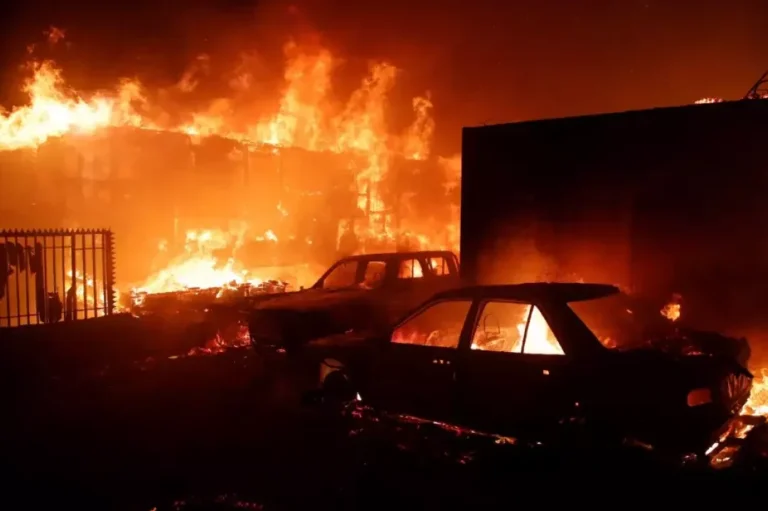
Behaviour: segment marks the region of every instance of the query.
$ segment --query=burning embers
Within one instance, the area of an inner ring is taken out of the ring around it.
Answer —
[[[281,272],[286,272],[285,268],[262,268],[262,273],[258,276],[248,269],[237,257],[237,252],[249,239],[244,231],[229,233],[219,230],[189,230],[186,235],[185,242],[180,254],[171,257],[162,269],[154,273],[140,285],[132,289],[130,294],[132,307],[142,308],[149,306],[159,307],[161,304],[180,299],[186,302],[202,301],[206,303],[221,299],[245,297],[257,294],[284,292],[289,284],[275,276]],[[278,242],[277,236],[271,230],[261,235],[251,237],[250,241],[265,244],[274,244]],[[169,252],[168,243],[164,241],[159,246],[161,256],[166,256]]]
[[[741,413],[745,415],[761,416],[768,417],[768,369],[763,368],[754,374],[753,386],[751,394]]]
[[[680,317],[681,313],[681,306],[682,296],[676,293],[672,295],[672,300],[663,307],[660,311],[662,315],[668,319],[673,322],[677,321]]]
[[[762,416],[768,417],[768,369],[763,368],[758,370],[754,375],[752,390],[749,399],[741,411],[741,415]],[[678,321],[681,315],[682,294],[674,293],[671,300],[661,310],[661,315],[673,322]]]
[[[161,293],[194,289],[233,288],[249,286],[257,287],[264,283],[263,279],[252,275],[236,261],[235,254],[244,242],[244,234],[239,233],[233,234],[217,230],[191,230],[186,233],[186,237],[182,253],[172,258],[166,267],[153,274],[141,285],[133,289],[134,294]],[[270,230],[263,238],[275,243],[278,239]],[[161,253],[168,253],[168,242],[162,241],[159,247]],[[229,250],[224,261],[217,253]]]

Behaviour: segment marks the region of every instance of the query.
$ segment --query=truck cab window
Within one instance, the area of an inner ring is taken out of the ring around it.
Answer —
[[[439,256],[426,259],[432,274],[435,276],[445,276],[451,274],[451,269],[449,264],[447,260],[443,256]]]
[[[376,289],[382,286],[386,270],[386,262],[382,261],[368,261],[366,264],[364,276],[361,286],[366,289]]]
[[[417,259],[408,259],[400,262],[398,273],[398,278],[403,279],[408,279],[419,278],[423,277],[423,270],[420,261]]]
[[[356,280],[358,265],[358,261],[347,261],[337,265],[324,279],[321,287],[324,289],[340,289],[354,286],[356,284]]]

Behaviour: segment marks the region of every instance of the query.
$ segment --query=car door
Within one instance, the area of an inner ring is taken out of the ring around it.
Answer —
[[[548,414],[561,404],[557,402],[564,375],[563,370],[567,360],[562,349],[538,308],[530,304],[498,300],[489,300],[480,304],[476,323],[471,337],[466,340],[470,344],[465,361],[458,374],[459,397],[463,421],[469,426],[489,432],[512,435],[539,428]]]
[[[460,284],[458,272],[458,265],[454,254],[433,253],[424,255],[423,262],[426,270],[427,280],[425,291],[433,294],[453,288]]]
[[[394,329],[390,341],[383,345],[372,364],[366,395],[361,397],[386,410],[409,414],[428,419],[443,419],[455,416],[455,377],[458,358],[459,339],[472,304],[471,300],[447,300],[430,303],[416,311]]]
[[[432,297],[433,293],[429,291],[424,272],[423,262],[420,258],[413,256],[407,257],[394,257],[388,261],[387,282],[383,288],[381,297],[387,316],[391,323],[400,320],[405,315]]]

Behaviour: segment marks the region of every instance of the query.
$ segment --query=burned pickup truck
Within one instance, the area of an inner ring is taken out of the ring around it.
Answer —
[[[748,357],[747,341],[687,330],[657,314],[649,317],[626,307],[631,300],[612,285],[536,283],[528,284],[456,288],[436,295],[383,335],[352,333],[313,340],[303,350],[308,376],[320,374],[316,394],[343,401],[356,396],[378,409],[446,422],[489,433],[550,442],[575,426],[581,431],[601,431],[601,437],[629,437],[662,448],[683,452],[704,452],[737,415],[749,397],[753,377],[737,359]]]
[[[291,349],[315,338],[352,331],[387,329],[404,314],[436,293],[459,285],[459,263],[457,257],[449,251],[420,251],[361,255],[341,259],[327,270],[310,289],[273,296],[255,303],[249,313],[249,328],[252,344],[257,350]]]

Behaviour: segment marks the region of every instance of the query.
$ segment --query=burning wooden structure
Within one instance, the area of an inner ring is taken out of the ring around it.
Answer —
[[[196,139],[185,134],[122,127],[103,129],[88,135],[71,134],[49,139],[37,148],[0,152],[0,185],[4,227],[31,228],[41,225],[66,228],[92,224],[95,219],[119,233],[124,256],[121,260],[121,280],[132,282],[147,276],[149,262],[158,252],[157,239],[183,240],[187,229],[228,228],[234,220],[246,221],[255,233],[275,229],[283,241],[298,240],[294,247],[282,242],[279,255],[262,248],[251,249],[255,265],[294,264],[311,260],[324,265],[337,258],[338,241],[345,224],[365,231],[368,244],[383,239],[391,243],[391,234],[399,224],[399,200],[409,189],[402,176],[414,173],[414,167],[436,166],[435,161],[415,162],[396,157],[390,164],[391,174],[401,178],[383,184],[387,206],[371,197],[371,186],[356,179],[367,164],[365,156],[347,153],[319,152],[255,144],[215,136]]]

